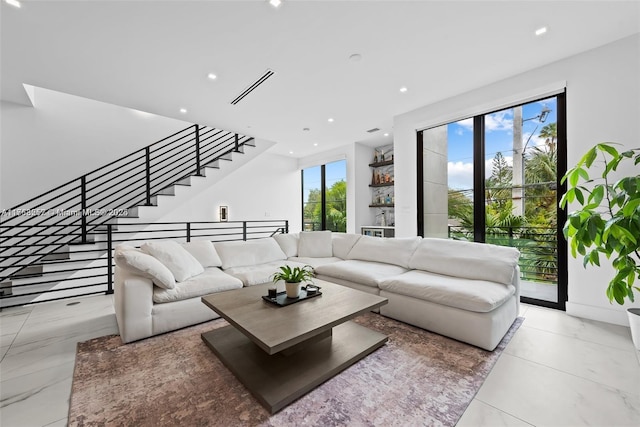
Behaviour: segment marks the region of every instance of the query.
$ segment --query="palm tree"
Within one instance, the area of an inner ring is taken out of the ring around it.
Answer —
[[[545,125],[542,129],[538,135],[542,138],[546,138],[545,143],[550,151],[555,151],[557,136],[557,123],[556,122]]]

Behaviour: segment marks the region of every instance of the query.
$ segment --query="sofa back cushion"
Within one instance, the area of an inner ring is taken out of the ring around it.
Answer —
[[[114,258],[117,266],[149,279],[157,286],[166,289],[174,289],[176,286],[175,278],[169,269],[158,260],[152,256],[145,253],[135,247],[123,245],[118,245],[114,251]]]
[[[272,261],[283,260],[287,258],[285,254],[273,237],[254,240],[227,242],[218,242],[214,244],[216,250],[222,261],[222,268],[226,269],[234,267],[238,267],[264,264]]]
[[[511,284],[520,253],[517,249],[489,244],[436,238],[424,238],[411,258],[409,268],[451,276],[479,280],[485,280],[500,283],[507,285]]]
[[[152,242],[141,245],[141,250],[145,253],[152,256],[157,259],[169,269],[178,283],[205,272],[203,266],[185,249],[179,243],[172,241],[159,241],[157,242]]]
[[[208,240],[199,240],[197,241],[187,242],[182,244],[183,248],[193,256],[204,268],[211,267],[219,267],[222,265],[222,261],[216,251],[212,242]]]
[[[343,259],[347,259],[349,253],[352,248],[362,235],[358,234],[343,233],[334,232],[332,235],[332,242],[333,256]]]
[[[346,258],[350,259],[379,262],[396,265],[401,267],[408,268],[409,262],[421,239],[420,237],[396,238],[385,238],[366,236],[362,236],[354,245]]]
[[[286,234],[277,234],[273,236],[273,237],[279,245],[282,250],[288,258],[298,256],[298,249],[299,233],[288,233]]]
[[[299,236],[298,251],[298,256],[303,257],[312,257],[317,258],[332,257],[333,255],[331,231],[314,231],[312,232],[301,232]]]

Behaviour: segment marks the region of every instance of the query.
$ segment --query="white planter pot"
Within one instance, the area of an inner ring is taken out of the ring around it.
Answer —
[[[302,285],[302,283],[290,283],[286,282],[285,284],[287,297],[292,298],[298,298],[299,296]]]
[[[632,340],[637,350],[640,350],[640,308],[628,308],[627,311],[630,326],[631,330]]]

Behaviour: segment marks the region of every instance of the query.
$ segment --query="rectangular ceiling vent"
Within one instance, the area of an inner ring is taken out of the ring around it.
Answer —
[[[272,69],[267,69],[263,75],[262,75],[256,80],[252,83],[242,92],[233,100],[231,101],[231,105],[236,105],[247,96],[268,79],[276,73]]]
[[[370,133],[374,133],[380,131],[380,129],[378,128],[373,128],[366,131],[366,132]]]

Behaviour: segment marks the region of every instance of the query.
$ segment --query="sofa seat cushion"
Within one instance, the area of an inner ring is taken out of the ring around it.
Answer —
[[[308,265],[314,268],[314,269],[319,266],[323,265],[342,261],[342,259],[337,257],[325,257],[321,258],[305,257],[289,257],[288,261],[296,262],[301,264]]]
[[[416,270],[412,270],[406,273],[380,281],[379,288],[386,291],[469,311],[478,312],[490,312],[500,306],[515,293],[515,286],[481,280],[472,280],[464,278],[459,278]]]
[[[165,303],[184,300],[233,289],[237,289],[242,287],[242,282],[238,279],[227,274],[215,267],[205,269],[203,273],[181,282],[176,283],[175,289],[165,289],[155,286],[153,290],[153,299],[154,303]]]
[[[318,266],[315,270],[317,274],[349,281],[372,287],[378,287],[379,282],[386,278],[396,276],[407,271],[406,269],[396,265],[357,260],[347,260]]]
[[[242,281],[243,285],[246,287],[265,283],[272,282],[274,273],[278,272],[280,267],[286,265],[293,267],[302,267],[306,264],[285,260],[280,260],[256,265],[235,267],[224,270],[224,272],[231,275]]]

